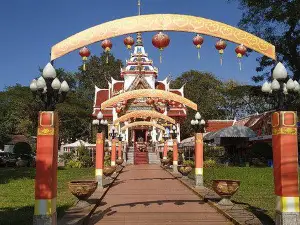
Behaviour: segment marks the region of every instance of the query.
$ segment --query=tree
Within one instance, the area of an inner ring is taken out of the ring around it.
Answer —
[[[17,134],[22,134],[26,136],[35,136],[37,128],[37,119],[39,108],[38,103],[34,99],[29,87],[24,87],[18,84],[15,86],[8,87],[2,92],[0,92],[0,144],[2,145],[9,141],[10,135]]]
[[[275,45],[277,54],[278,60],[283,62],[293,74],[293,78],[298,80],[300,76],[300,0],[289,0],[285,1],[279,0],[265,0],[261,1],[253,0],[238,0],[240,4],[240,7],[243,11],[242,18],[239,23],[240,27],[258,36]],[[257,59],[259,63],[257,70],[260,74],[252,77],[254,81],[258,82],[271,75],[270,71],[267,70],[269,66],[273,67],[274,61],[265,56],[263,56]]]
[[[87,71],[82,71],[82,67],[79,67],[79,72],[75,73],[78,79],[78,91],[86,97],[92,102],[94,98],[94,89],[95,85],[101,88],[108,88],[108,82],[111,82],[110,79],[112,77],[117,80],[121,79],[120,74],[120,69],[123,65],[121,60],[117,59],[111,54],[108,55],[108,64],[106,61],[106,53],[104,53],[99,57],[93,56],[87,61],[86,65]]]
[[[197,104],[201,114],[206,120],[211,119],[225,119],[226,114],[224,110],[221,106],[224,101],[224,98],[222,94],[222,82],[216,78],[213,74],[209,73],[192,70],[183,73],[178,77],[171,83],[171,88],[181,88],[184,84],[184,96]],[[181,126],[181,132],[182,138],[189,137],[192,132],[192,128],[190,124],[190,120],[194,117],[195,112],[189,109],[187,113],[187,118]]]

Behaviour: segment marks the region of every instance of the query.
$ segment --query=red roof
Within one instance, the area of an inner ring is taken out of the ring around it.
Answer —
[[[101,105],[104,101],[108,100],[109,96],[109,93],[108,89],[103,89],[105,90],[99,90],[97,93],[96,98],[96,102],[94,106],[95,107],[101,107]]]
[[[161,82],[156,82],[155,86],[156,84],[156,89],[163,90],[165,90],[165,84]]]
[[[112,109],[104,109],[106,110],[101,110],[101,111],[103,114],[104,119],[113,117]],[[95,109],[93,115],[91,116],[96,117],[100,110],[101,109]]]
[[[113,90],[114,92],[119,91],[124,89],[124,82],[123,81],[121,82],[116,82],[113,86]]]
[[[232,120],[208,120],[206,123],[206,131],[209,132],[214,132],[220,130],[220,129],[232,126],[234,121]]]
[[[182,110],[181,109],[177,110],[170,110],[167,112],[167,116],[174,117],[186,117],[186,113]]]

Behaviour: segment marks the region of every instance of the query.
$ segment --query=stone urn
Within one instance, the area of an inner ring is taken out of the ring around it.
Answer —
[[[161,162],[163,166],[167,166],[170,162],[170,159],[166,158],[168,159],[161,159]]]
[[[192,167],[191,166],[187,166],[183,165],[184,166],[178,166],[178,171],[185,177],[187,177],[190,173],[192,171]]]
[[[117,159],[116,162],[117,165],[122,165],[124,161],[124,159],[120,158],[121,159]]]
[[[213,180],[212,189],[223,199],[217,204],[224,205],[233,205],[233,204],[230,200],[231,197],[236,193],[240,186],[240,180],[235,180],[219,179],[215,179],[217,180]]]
[[[97,188],[98,183],[96,181],[88,180],[73,180],[75,181],[70,181],[68,184],[69,189],[72,194],[80,200],[82,201],[86,201],[95,191]]]
[[[103,172],[103,174],[107,177],[109,177],[115,172],[116,168],[115,166],[107,166],[109,167],[104,167]]]

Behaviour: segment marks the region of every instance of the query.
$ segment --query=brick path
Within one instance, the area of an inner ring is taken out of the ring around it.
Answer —
[[[200,225],[220,225],[231,224],[224,216],[220,214],[213,208],[199,199],[194,193],[165,171],[156,165],[134,165],[126,166],[116,181],[116,183],[108,192],[103,200],[103,204],[96,209],[90,220],[90,225],[96,224],[99,225],[144,225],[148,224],[155,225],[166,225],[170,224],[175,225],[202,224]]]

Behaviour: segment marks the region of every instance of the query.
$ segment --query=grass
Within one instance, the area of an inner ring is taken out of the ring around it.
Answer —
[[[206,187],[211,188],[213,179],[235,179],[241,181],[240,187],[237,193],[233,196],[232,200],[241,203],[248,205],[248,209],[258,214],[259,212],[270,219],[274,221],[275,211],[275,203],[276,197],[274,193],[273,172],[273,168],[262,168],[240,167],[224,167],[220,168],[204,168],[204,183]],[[190,177],[195,177],[192,173]]]
[[[0,168],[0,225],[15,225],[19,224],[26,225],[32,224],[34,205],[34,188],[35,168]],[[82,168],[80,169],[62,169],[58,170],[58,178],[57,201],[57,209],[58,217],[62,217],[66,209],[70,207],[74,203],[76,199],[68,190],[67,182],[76,179],[87,179],[94,178],[94,168]]]

